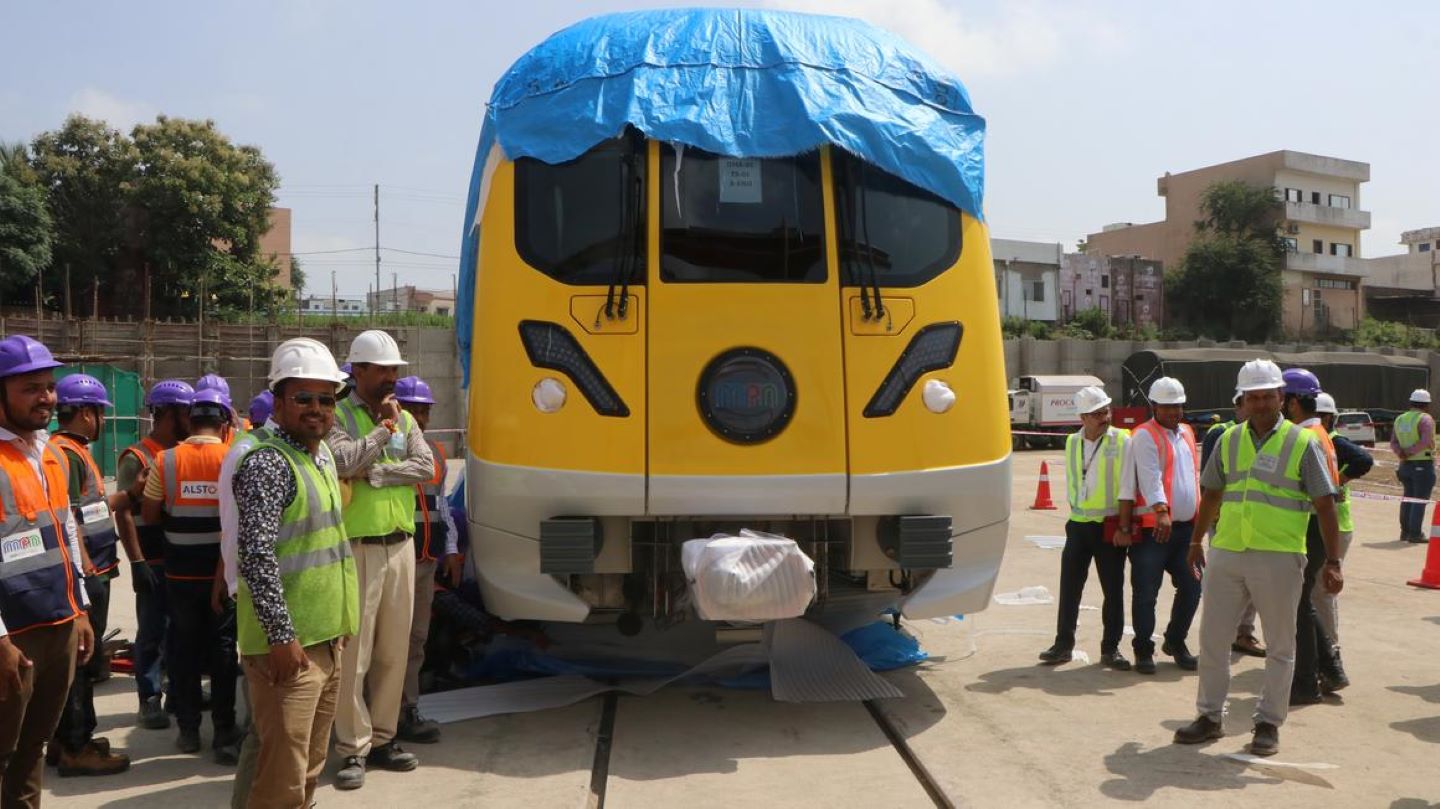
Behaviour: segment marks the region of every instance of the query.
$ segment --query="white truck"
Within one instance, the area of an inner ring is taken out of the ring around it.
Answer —
[[[1102,386],[1103,382],[1097,377],[1085,375],[1034,375],[1021,377],[1012,381],[1013,387],[1009,393],[1011,431],[1030,433],[1049,433],[1055,437],[1036,435],[1013,435],[1013,448],[1063,448],[1065,436],[1079,428],[1081,422],[1075,405],[1075,392],[1086,386]]]

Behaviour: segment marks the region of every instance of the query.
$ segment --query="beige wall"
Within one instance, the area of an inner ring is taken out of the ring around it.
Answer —
[[[287,289],[291,288],[292,245],[291,239],[292,223],[292,210],[287,208],[272,207],[270,211],[269,228],[260,238],[259,251],[262,256],[272,258],[281,268],[274,282],[280,288]]]

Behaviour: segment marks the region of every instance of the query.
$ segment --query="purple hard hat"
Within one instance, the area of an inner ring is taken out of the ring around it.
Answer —
[[[107,399],[107,392],[103,384],[97,378],[81,373],[75,373],[62,378],[56,385],[57,403],[62,406],[80,406],[113,407],[112,403]]]
[[[340,371],[347,376],[353,376],[353,368],[351,362],[347,362],[340,366]]]
[[[249,417],[253,426],[263,425],[273,412],[274,396],[270,390],[264,390],[250,401],[249,408]]]
[[[150,390],[145,401],[146,406],[153,408],[172,406],[190,406],[196,393],[189,383],[178,379],[167,379],[156,383]]]
[[[1302,368],[1293,368],[1283,371],[1282,378],[1284,383],[1283,392],[1288,395],[1292,394],[1302,396],[1315,396],[1322,392],[1318,378],[1311,372]]]
[[[0,377],[7,377],[60,367],[64,364],[56,361],[48,348],[38,341],[23,335],[13,335],[0,341]]]
[[[399,402],[417,404],[435,404],[430,387],[424,380],[417,376],[407,376],[396,381],[394,392],[395,397]]]
[[[206,390],[212,390],[219,391],[222,395],[222,403],[227,407],[231,406],[230,388],[228,382],[220,375],[211,373],[203,376],[195,383],[194,388],[197,393]]]

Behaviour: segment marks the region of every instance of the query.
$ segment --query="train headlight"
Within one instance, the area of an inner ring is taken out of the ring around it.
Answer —
[[[532,401],[537,410],[543,413],[554,413],[561,409],[566,402],[567,394],[565,385],[560,381],[551,377],[546,377],[537,382],[532,391]]]
[[[932,379],[927,381],[923,387],[922,396],[925,406],[932,412],[938,414],[945,413],[953,407],[956,397],[954,392],[946,382],[938,379]]]

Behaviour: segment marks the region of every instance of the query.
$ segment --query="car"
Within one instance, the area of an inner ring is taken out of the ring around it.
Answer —
[[[1374,423],[1369,413],[1358,411],[1338,413],[1335,424],[1335,432],[1360,446],[1373,447],[1376,441],[1376,432]]]

